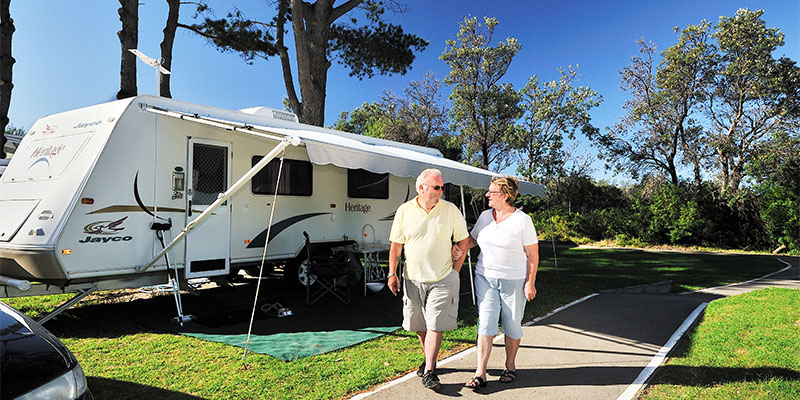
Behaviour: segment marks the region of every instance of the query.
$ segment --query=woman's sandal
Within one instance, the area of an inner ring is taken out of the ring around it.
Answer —
[[[500,382],[505,383],[509,383],[513,382],[516,378],[516,371],[508,370],[504,370],[501,375],[499,379]]]
[[[471,379],[471,381],[467,382],[464,386],[473,390],[475,390],[486,387],[487,386],[487,382],[484,378],[476,376]]]

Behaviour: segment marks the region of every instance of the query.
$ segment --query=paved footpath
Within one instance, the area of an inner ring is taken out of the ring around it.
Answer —
[[[472,377],[475,367],[476,355],[473,348],[440,361],[437,371],[443,387],[439,394],[423,387],[415,372],[378,387],[374,391],[357,395],[354,399],[421,399],[454,397],[488,399],[631,399],[635,397],[675,343],[701,313],[707,303],[714,299],[772,286],[800,289],[800,261],[796,258],[783,257],[786,268],[779,272],[753,281],[683,294],[646,294],[604,293],[588,296],[535,321],[524,328],[524,335],[516,361],[518,374],[515,383],[505,384],[498,381],[504,362],[505,355],[501,337],[497,338],[489,363],[488,386],[476,392],[462,386]]]

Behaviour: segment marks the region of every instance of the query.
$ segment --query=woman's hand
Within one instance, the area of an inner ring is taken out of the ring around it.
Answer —
[[[524,292],[527,301],[530,301],[535,298],[537,291],[535,287],[535,283],[533,281],[529,281],[525,283]]]
[[[460,259],[463,255],[464,253],[456,243],[454,246],[453,244],[451,251],[453,259]]]

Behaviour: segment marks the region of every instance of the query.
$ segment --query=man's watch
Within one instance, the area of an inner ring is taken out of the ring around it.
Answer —
[[[387,275],[387,279],[393,277],[394,277],[398,276],[394,273],[390,273]]]

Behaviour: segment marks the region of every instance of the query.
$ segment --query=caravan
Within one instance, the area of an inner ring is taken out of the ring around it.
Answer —
[[[285,265],[295,277],[303,259],[304,231],[309,232],[313,243],[387,243],[393,214],[398,205],[415,196],[414,179],[423,168],[438,167],[449,184],[486,188],[493,173],[442,158],[438,150],[300,124],[292,113],[258,107],[237,112],[152,96],[140,96],[42,117],[24,137],[0,181],[0,297],[135,287],[165,282],[167,269],[174,269],[180,280],[202,277],[224,277],[241,269],[260,265],[263,255],[269,265]],[[520,192],[541,196],[544,187],[523,182]]]

